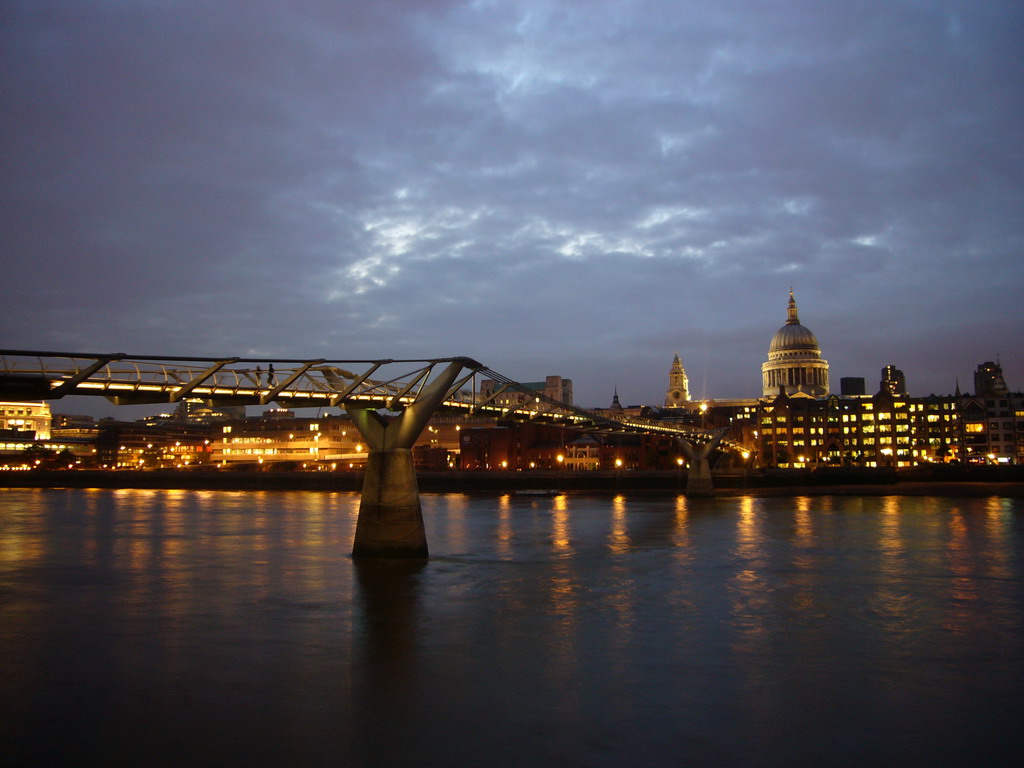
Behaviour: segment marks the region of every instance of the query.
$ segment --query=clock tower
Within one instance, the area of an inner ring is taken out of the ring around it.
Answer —
[[[665,400],[665,407],[681,407],[685,404],[690,401],[690,394],[688,388],[688,378],[683,367],[678,353],[676,353],[673,360],[669,375],[669,386]]]

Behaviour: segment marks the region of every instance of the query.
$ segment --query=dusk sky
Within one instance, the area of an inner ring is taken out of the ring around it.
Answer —
[[[718,0],[482,0],[96,1],[0,0],[2,203],[1,348],[136,354],[347,359],[470,356],[521,382],[556,374],[573,379],[578,406],[607,406],[616,387],[623,404],[662,404],[673,354],[680,353],[695,397],[749,397],[761,394],[760,368],[793,286],[803,324],[816,333],[836,391],[842,376],[863,376],[873,393],[883,364],[903,369],[911,395],[971,390],[975,365],[1000,356],[1010,388],[1023,390],[1024,208],[1024,2],[988,0]]]

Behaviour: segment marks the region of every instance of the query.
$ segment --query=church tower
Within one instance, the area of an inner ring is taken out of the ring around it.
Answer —
[[[669,386],[665,400],[665,407],[680,407],[690,401],[690,395],[688,387],[688,378],[683,367],[678,353],[676,353],[673,360],[669,375]]]

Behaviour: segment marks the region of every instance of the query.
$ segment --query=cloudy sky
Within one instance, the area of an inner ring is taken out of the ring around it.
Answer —
[[[616,386],[624,403],[661,403],[673,354],[681,354],[695,397],[759,396],[761,364],[794,287],[802,322],[816,333],[834,378],[863,375],[873,389],[884,363],[903,368],[912,394],[952,392],[957,377],[968,391],[975,365],[1000,355],[1009,384],[1024,389],[1024,280],[1024,6],[1017,0],[522,0],[217,0],[0,0],[0,55],[2,59],[0,348],[169,355],[354,358],[472,356],[505,375],[529,382],[553,373],[574,379],[577,405],[607,405]]]

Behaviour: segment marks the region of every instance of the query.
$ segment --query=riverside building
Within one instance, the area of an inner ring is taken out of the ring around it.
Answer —
[[[963,453],[965,460],[971,463],[1024,463],[1024,393],[1010,391],[1005,381],[1000,363],[988,361],[978,365],[974,375],[975,394],[961,396],[959,404],[963,420]]]

